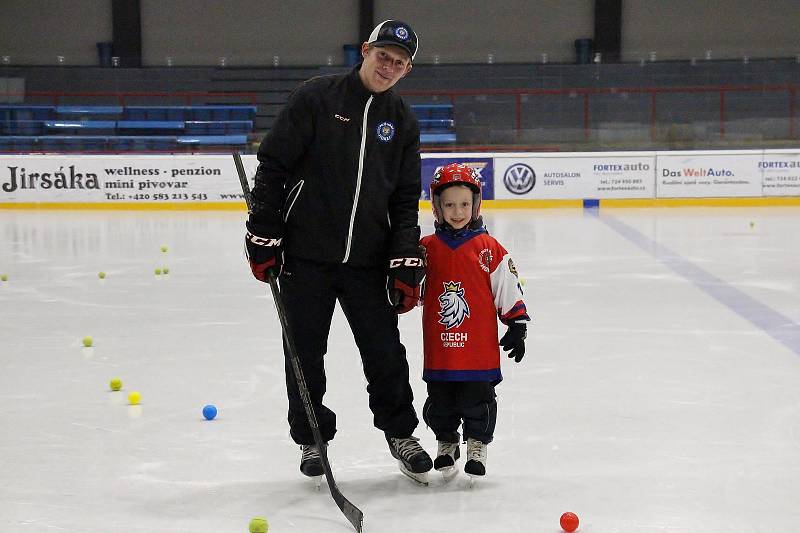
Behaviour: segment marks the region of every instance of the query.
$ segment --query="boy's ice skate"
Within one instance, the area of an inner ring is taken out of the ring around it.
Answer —
[[[324,471],[318,447],[315,445],[301,445],[302,454],[301,458],[300,469],[303,474],[314,479],[317,489],[319,489]]]
[[[428,485],[428,478],[427,473],[432,467],[432,461],[429,455],[418,443],[419,439],[412,436],[407,438],[399,438],[387,437],[387,441],[392,455],[398,461],[401,472],[419,484],[426,486]]]
[[[437,456],[434,462],[434,468],[442,473],[445,482],[449,482],[457,475],[458,471],[455,465],[456,461],[460,458],[460,450],[458,442],[454,442],[438,441]]]
[[[487,445],[480,441],[468,437],[467,444],[467,461],[464,467],[464,472],[470,476],[470,485],[474,484],[475,480],[484,476],[486,472],[485,468],[487,456]]]

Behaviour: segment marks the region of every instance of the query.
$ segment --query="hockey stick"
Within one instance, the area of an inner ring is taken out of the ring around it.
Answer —
[[[294,339],[289,326],[275,275],[270,272],[268,278],[276,308],[286,342],[294,375],[305,410],[308,421],[312,431],[315,443],[319,451],[322,464],[331,495],[342,512],[353,526],[357,532],[361,533],[363,522],[363,512],[346,499],[339,490],[334,479],[327,455],[326,446],[322,439],[318,424],[295,346]],[[234,152],[233,157],[249,213],[252,209],[250,189],[239,152]]]

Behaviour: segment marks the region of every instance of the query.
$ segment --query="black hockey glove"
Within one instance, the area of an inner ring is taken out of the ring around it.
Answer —
[[[424,247],[418,246],[416,250],[408,254],[400,255],[390,258],[387,285],[387,294],[390,304],[398,315],[407,312],[421,304],[423,293],[423,284],[425,277],[426,258]]]
[[[525,352],[525,341],[527,333],[527,326],[525,322],[513,322],[508,325],[508,329],[499,342],[504,351],[510,351],[508,358],[514,358],[515,362],[519,362],[523,359]]]
[[[282,236],[276,231],[270,231],[268,227],[255,224],[251,222],[246,223],[247,230],[245,242],[247,255],[252,273],[257,280],[268,283],[270,272],[277,277],[281,273],[283,262],[283,255]]]

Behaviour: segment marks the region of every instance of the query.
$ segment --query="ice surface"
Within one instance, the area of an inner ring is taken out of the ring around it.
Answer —
[[[359,359],[343,314],[337,310],[326,360],[329,378],[327,402],[338,414],[339,430],[328,451],[340,490],[365,513],[365,532],[558,532],[560,514],[572,510],[581,518],[580,532],[793,532],[800,519],[800,212],[797,208],[665,209],[486,211],[488,228],[514,255],[534,318],[523,363],[504,362],[496,437],[488,450],[488,476],[470,490],[464,473],[445,486],[435,474],[426,489],[400,475],[380,432],[373,428]],[[267,516],[271,533],[352,532],[323,485],[320,491],[298,472],[300,449],[289,440],[279,327],[267,286],[252,279],[243,256],[243,212],[92,212],[0,210],[0,272],[10,277],[0,287],[0,532],[246,533],[250,517]],[[417,410],[422,407],[420,312],[401,316],[401,333],[408,350]],[[436,441],[422,423],[416,433],[432,454]],[[220,410],[216,420],[205,421],[201,409],[211,402]],[[142,394],[141,406],[127,406],[127,394],[134,389]],[[111,393],[107,382],[121,377],[124,391]],[[748,296],[727,303],[714,294]],[[81,347],[85,335],[94,337],[94,348]],[[171,274],[154,276],[154,268],[167,266]],[[426,211],[424,232],[432,230]]]

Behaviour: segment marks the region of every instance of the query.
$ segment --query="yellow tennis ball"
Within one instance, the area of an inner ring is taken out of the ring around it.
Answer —
[[[141,399],[141,394],[136,391],[132,391],[128,396],[128,400],[130,405],[137,405],[140,403]]]
[[[523,278],[522,277],[519,281],[519,282],[521,286],[525,286],[526,284],[526,280]]]
[[[163,274],[168,275],[170,271],[168,267],[164,267],[162,270]]]
[[[749,224],[750,228],[753,228],[754,227],[754,223],[752,220]]]
[[[8,276],[6,274],[2,274],[1,276],[0,274],[0,280],[4,282],[8,280]]]
[[[117,391],[121,390],[122,386],[122,381],[118,378],[112,378],[110,382],[110,386],[111,390],[116,391]]]
[[[106,275],[106,273],[101,271],[98,274],[99,279],[105,279]]]
[[[168,251],[168,247],[166,246],[162,246],[161,248],[161,252],[166,253]]]
[[[155,276],[156,274],[157,276],[162,274],[162,270],[160,268],[156,268],[154,272],[155,272]]]
[[[91,336],[87,336],[82,339],[82,342],[85,347],[91,347],[93,344],[93,340]]]
[[[255,517],[250,521],[249,528],[250,533],[267,533],[269,525],[266,519],[262,517]]]

